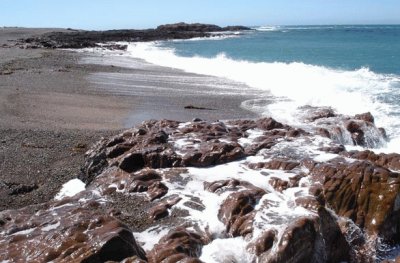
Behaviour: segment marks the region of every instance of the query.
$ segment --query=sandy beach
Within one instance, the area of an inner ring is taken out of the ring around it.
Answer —
[[[199,85],[206,84],[210,77],[186,73],[177,70],[155,66],[141,61],[127,67],[122,64],[114,63],[96,55],[61,50],[41,49],[25,49],[14,46],[14,40],[55,30],[53,29],[2,28],[0,32],[0,140],[0,195],[3,201],[0,206],[0,210],[40,203],[53,198],[63,183],[78,176],[84,160],[84,151],[102,137],[117,133],[122,129],[133,126],[147,119],[172,119],[184,121],[199,118],[211,120],[256,117],[253,113],[240,109],[240,103],[244,100],[243,96],[226,95],[228,96],[213,95],[210,88],[206,87],[199,89]],[[188,105],[203,107],[210,110],[184,109]],[[167,76],[177,81],[164,82]]]

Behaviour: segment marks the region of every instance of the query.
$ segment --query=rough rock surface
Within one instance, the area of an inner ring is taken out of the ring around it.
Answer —
[[[90,202],[79,201],[78,197],[70,199],[65,199],[59,202],[51,202],[39,208],[38,212],[32,214],[29,208],[18,210],[1,212],[2,226],[0,249],[0,259],[15,262],[47,262],[51,261],[58,262],[104,262],[110,260],[122,260],[128,257],[137,256],[142,259],[146,259],[144,251],[136,242],[130,230],[123,223],[101,211],[101,205],[98,200],[88,195],[80,198],[92,198]]]
[[[156,262],[194,262],[201,262],[198,260],[196,261],[196,258],[200,257],[202,248],[204,244],[201,236],[197,233],[191,232],[183,228],[179,228],[174,230],[173,230],[161,239],[148,254],[148,259],[149,263]]]
[[[313,168],[311,173],[317,178],[323,178],[320,182],[323,186],[325,199],[330,206],[335,210],[337,214],[351,219],[359,226],[366,229],[369,233],[378,235],[388,241],[395,242],[399,241],[400,220],[398,221],[400,206],[399,202],[400,198],[399,192],[400,186],[400,174],[365,161],[355,161],[350,164],[336,160],[331,162],[322,164],[318,164]]]
[[[320,136],[320,129],[326,129],[328,120],[333,125],[344,127],[347,120],[368,122],[369,127],[376,129],[369,114],[352,117],[347,117],[318,112],[308,119],[309,127],[295,128],[270,119],[207,122],[199,119],[185,123],[165,120],[145,122],[114,137],[100,141],[87,152],[87,160],[80,177],[86,184],[86,189],[73,197],[66,197],[37,206],[2,212],[0,216],[0,260],[19,260],[67,262],[104,262],[108,260],[119,262],[370,262],[382,260],[389,251],[381,249],[400,244],[400,179],[398,154],[376,154],[371,151],[346,151],[346,147],[334,140]]]

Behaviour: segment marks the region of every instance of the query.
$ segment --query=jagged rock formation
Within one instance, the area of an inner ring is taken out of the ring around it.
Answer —
[[[370,151],[348,151],[340,142],[320,135],[321,128],[332,134],[333,126],[349,132],[346,123],[357,121],[365,137],[372,135],[366,129],[379,130],[374,126],[372,115],[341,116],[318,109],[318,112],[309,111],[309,127],[301,129],[282,124],[271,118],[245,120],[209,122],[200,120],[186,123],[164,120],[146,122],[117,136],[98,142],[87,154],[87,160],[80,177],[87,185],[86,190],[73,197],[66,197],[60,201],[54,201],[35,207],[2,212],[0,218],[0,260],[19,260],[67,262],[103,262],[109,260],[120,262],[263,262],[374,262],[383,255],[381,249],[385,245],[395,245],[400,243],[400,194],[399,154],[377,154]],[[383,134],[377,132],[375,140],[384,142]],[[364,142],[372,139],[364,137]],[[351,140],[355,145],[360,142]]]

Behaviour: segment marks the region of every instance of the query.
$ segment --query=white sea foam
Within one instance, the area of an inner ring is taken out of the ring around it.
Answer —
[[[249,102],[242,103],[244,107],[266,115],[269,115],[281,121],[291,124],[295,124],[297,107],[305,105],[320,106],[330,106],[340,113],[347,114],[355,114],[370,111],[375,117],[377,125],[387,128],[389,137],[397,139],[400,129],[400,118],[395,116],[400,113],[400,109],[395,105],[383,102],[381,98],[388,95],[400,95],[398,87],[400,83],[400,77],[393,75],[377,74],[366,68],[350,71],[334,69],[297,62],[291,63],[274,63],[233,60],[222,53],[214,58],[194,57],[181,57],[176,55],[173,49],[161,47],[156,43],[133,43],[128,45],[127,55],[143,59],[149,62],[163,66],[177,68],[190,72],[226,78],[247,85],[247,94],[263,91],[270,99],[266,100],[264,104],[259,101],[255,103]],[[271,93],[275,99],[271,102]]]
[[[243,35],[243,33],[238,31],[226,31],[222,32],[212,32],[210,37],[199,37],[187,39],[182,39],[170,40],[168,41],[179,42],[194,41],[213,40],[222,40],[230,38],[235,38],[241,36],[239,35]]]
[[[56,200],[60,200],[64,198],[65,197],[69,197],[73,196],[82,191],[85,190],[85,185],[81,180],[77,179],[73,179],[67,182],[68,183],[63,184],[62,188],[55,198]]]
[[[59,221],[53,224],[48,225],[42,228],[42,231],[48,231],[56,229],[60,226],[60,222]]]
[[[258,27],[252,28],[258,31],[264,31],[262,32],[269,31],[277,31],[281,29],[281,27],[277,26],[262,26]]]
[[[203,247],[202,254],[200,258],[203,262],[215,263],[234,262],[238,262],[249,263],[254,262],[254,255],[250,254],[246,249],[247,244],[241,236],[236,238],[222,239],[216,239],[209,244]]]
[[[296,204],[295,199],[301,196],[308,196],[309,181],[307,177],[302,178],[298,186],[280,192],[274,189],[269,182],[272,177],[287,181],[296,174],[290,171],[263,169],[259,170],[249,169],[247,163],[255,163],[268,160],[261,151],[260,154],[238,161],[207,168],[188,168],[187,173],[180,175],[186,180],[180,181],[171,181],[166,177],[163,182],[169,189],[167,196],[179,195],[182,199],[173,209],[177,208],[187,210],[189,215],[186,219],[212,236],[214,240],[203,248],[201,259],[207,262],[253,262],[253,258],[246,249],[250,241],[242,238],[227,238],[225,231],[226,227],[218,218],[220,208],[226,198],[231,194],[232,190],[216,193],[205,190],[205,182],[212,182],[231,179],[246,181],[266,191],[264,195],[255,207],[256,213],[252,240],[256,240],[265,229],[275,229],[279,237],[291,221],[297,218],[305,216],[315,216],[314,213]],[[307,143],[299,141],[299,146],[295,145],[301,155],[305,154],[316,159],[329,159],[339,156],[332,154],[327,158],[326,154],[315,149],[325,142],[326,138],[318,138]],[[136,235],[144,244],[148,251],[162,235],[158,232],[154,235],[153,230]],[[287,143],[281,142],[269,151],[281,152]],[[253,141],[257,136],[257,129],[249,132]],[[202,210],[191,208],[187,203],[196,203]],[[168,169],[161,169],[160,172],[168,171]],[[233,191],[242,191],[240,187]]]
[[[157,227],[152,227],[142,232],[134,232],[133,234],[135,238],[141,245],[145,251],[150,251],[154,246],[154,245],[158,243],[161,238],[167,234],[171,230],[167,227],[163,228],[161,227],[155,226]]]

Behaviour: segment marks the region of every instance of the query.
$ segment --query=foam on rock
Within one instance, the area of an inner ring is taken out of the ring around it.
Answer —
[[[184,123],[166,120],[145,122],[112,138],[102,140],[87,153],[87,160],[80,179],[86,183],[86,188],[72,197],[66,196],[59,201],[53,201],[36,208],[34,212],[28,209],[1,212],[0,249],[6,253],[0,254],[0,260],[9,260],[15,257],[41,262],[48,260],[90,261],[159,262],[372,262],[383,257],[382,247],[399,244],[400,238],[400,180],[398,154],[376,154],[370,151],[349,151],[337,141],[320,135],[323,127],[330,134],[328,126],[318,127],[318,123],[326,124],[329,118],[331,125],[339,117],[328,110],[315,113],[308,120],[310,127],[291,127],[271,119],[208,122],[200,120]],[[375,130],[370,114],[356,115],[351,121],[364,122]],[[363,141],[368,142],[368,133],[363,132]],[[42,242],[51,238],[56,242]]]

